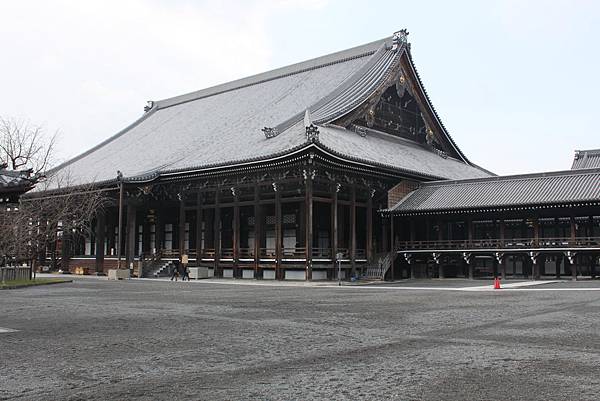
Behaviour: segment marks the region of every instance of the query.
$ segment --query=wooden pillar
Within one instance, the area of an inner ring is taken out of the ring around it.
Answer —
[[[311,177],[307,177],[306,182],[305,202],[306,218],[305,232],[306,236],[305,242],[306,244],[306,272],[305,274],[306,280],[312,280],[312,258],[313,236],[313,185]]]
[[[276,257],[275,276],[277,280],[284,280],[284,273],[282,269],[282,217],[281,202],[281,198],[279,190],[276,190],[275,195],[275,249]]]
[[[68,271],[69,269],[70,252],[72,237],[71,233],[64,230],[62,231],[61,246],[61,270]]]
[[[254,262],[255,278],[262,278],[262,275],[260,271],[260,260],[262,229],[262,220],[260,204],[260,186],[256,184],[255,188],[254,201],[254,219],[255,223],[254,228]]]
[[[415,223],[413,215],[408,217],[409,221],[409,236],[410,246],[412,247],[414,246],[414,242],[416,238]],[[410,278],[415,280],[416,276],[416,268],[413,262],[409,264],[410,274]]]
[[[333,188],[332,193],[331,216],[331,221],[332,229],[331,227],[332,236],[331,240],[332,244],[331,248],[333,265],[333,273],[330,278],[333,279],[337,277],[335,272],[337,272],[336,260],[336,256],[338,251],[338,188],[336,183]]]
[[[468,273],[468,278],[472,280],[474,279],[474,257],[471,257],[470,261],[469,262],[465,262],[467,263]]]
[[[505,223],[504,219],[500,219],[499,224],[499,246],[500,248],[504,248],[505,244]],[[501,277],[503,280],[506,279],[507,274],[506,273],[506,256],[502,255],[500,262]]]
[[[499,263],[496,257],[494,257],[492,258],[493,272],[493,277],[496,278],[498,277],[498,270]]]
[[[473,248],[473,242],[472,244],[473,238],[473,230],[474,232],[473,225],[473,221],[470,217],[466,222],[467,236],[467,243],[468,241],[467,247],[471,249]]]
[[[233,211],[233,266],[234,278],[242,278],[242,272],[239,265],[240,243],[240,214],[239,199],[237,195],[235,197]]]
[[[137,211],[135,206],[128,202],[127,209],[126,238],[126,249],[125,253],[126,267],[128,269],[132,268],[132,263],[134,262],[135,254],[135,246],[137,237],[136,214]]]
[[[560,279],[561,275],[561,262],[563,258],[562,256],[558,255],[556,256],[555,269],[555,274],[557,279]]]
[[[163,237],[164,233],[163,224],[163,219],[161,215],[161,210],[157,209],[156,211],[155,230],[155,251],[157,254],[161,252],[163,247]]]
[[[180,260],[182,256],[185,252],[185,202],[183,194],[180,194],[179,208],[178,225],[178,245]]]
[[[472,249],[473,245],[473,222],[472,218],[468,218],[466,221],[467,237],[467,247],[471,249]],[[469,279],[474,279],[474,262],[475,258],[473,256],[468,264],[468,273]]]
[[[577,228],[575,218],[572,214],[572,216],[570,216],[570,247],[575,247],[576,243]],[[572,257],[572,263],[570,263],[571,272],[572,278],[573,281],[577,280],[577,270],[576,255]],[[565,265],[566,267],[566,263],[565,261]]]
[[[202,193],[200,190],[197,195],[196,210],[196,242],[195,246],[196,250],[196,265],[200,266],[201,261],[203,253],[202,245],[203,245],[202,239],[203,233],[203,220],[202,197]]]
[[[356,247],[357,243],[356,228],[356,187],[353,185],[351,195],[350,225],[351,237],[351,243],[350,254],[351,262],[352,276],[356,276]]]
[[[105,243],[106,217],[106,213],[103,211],[99,211],[96,217],[95,238],[95,267],[96,273],[103,272],[104,270]]]
[[[539,221],[536,216],[533,220],[533,247],[538,249],[539,245]],[[540,265],[539,258],[537,257],[532,260],[532,279],[535,280],[539,279],[540,275]]]
[[[391,280],[393,281],[395,280],[394,269],[394,262],[395,258],[393,252],[394,254],[395,237],[394,224],[394,216],[392,213],[390,216],[390,270]],[[385,277],[382,278],[385,279]]]
[[[373,206],[373,202],[371,194],[369,192],[368,196],[366,214],[366,223],[367,227],[366,228],[367,232],[366,233],[366,257],[368,262],[371,263],[373,262]]]
[[[533,241],[533,245],[534,247],[538,247],[539,245],[539,221],[537,217],[533,219],[533,237],[534,235]]]
[[[214,277],[222,277],[222,273],[220,270],[220,262],[221,229],[220,207],[219,200],[219,194],[220,190],[218,186],[215,191],[215,200],[214,219],[213,224],[214,256]]]
[[[381,222],[382,222],[381,227],[381,242],[379,247],[379,251],[382,252],[386,252],[389,244],[388,237],[388,228],[389,222],[392,218],[388,219],[382,219]],[[380,209],[385,207],[385,205],[380,205]]]
[[[438,238],[437,238],[441,246],[441,241],[443,241],[443,223],[445,223],[441,220],[438,220]],[[445,278],[443,264],[440,255],[440,259],[438,262],[438,277],[441,278]]]

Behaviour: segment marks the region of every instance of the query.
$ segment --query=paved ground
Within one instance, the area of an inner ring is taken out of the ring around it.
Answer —
[[[0,292],[0,399],[34,400],[117,399],[158,400],[381,400],[597,400],[600,392],[600,291],[486,291],[477,292],[349,287],[338,288],[260,286],[132,280],[116,282],[96,279],[77,279],[73,283]]]

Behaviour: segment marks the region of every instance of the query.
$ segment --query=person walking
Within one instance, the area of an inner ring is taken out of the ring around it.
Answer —
[[[185,281],[187,277],[187,281],[190,281],[189,273],[189,269],[188,269],[187,265],[183,264],[182,267],[182,281]]]
[[[179,276],[179,262],[177,261],[175,262],[172,270],[171,280],[172,282],[174,278],[176,282]]]

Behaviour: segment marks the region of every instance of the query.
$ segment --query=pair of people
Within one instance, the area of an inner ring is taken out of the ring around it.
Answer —
[[[174,266],[171,277],[171,281],[175,280],[176,282],[178,278],[178,277],[182,277],[182,281],[186,281],[185,280],[189,281],[190,279],[189,274],[189,270],[187,266],[178,261],[176,261],[175,263],[174,261]]]

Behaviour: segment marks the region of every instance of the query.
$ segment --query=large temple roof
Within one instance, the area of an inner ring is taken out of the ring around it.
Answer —
[[[429,146],[371,130],[367,136],[361,136],[352,130],[330,124],[366,102],[380,91],[383,85],[397,69],[403,55],[413,69],[408,46],[404,42],[400,49],[391,37],[364,45],[199,91],[155,102],[143,116],[128,127],[90,150],[59,166],[50,173],[66,173],[73,185],[114,180],[119,169],[129,179],[158,176],[162,173],[178,172],[264,160],[296,151],[308,145],[305,130],[301,125],[305,111],[309,110],[320,131],[319,143],[315,145],[345,158],[416,175],[428,179],[459,179],[489,176],[489,172],[471,164],[456,146],[439,121],[437,136],[448,149],[448,154],[437,152]],[[416,86],[422,90],[434,120],[439,120],[428,99],[417,76]],[[260,131],[265,127],[274,127],[275,136],[268,138]]]
[[[600,168],[530,174],[449,181],[435,181],[423,183],[420,187],[410,193],[388,211],[397,214],[416,214],[439,213],[458,211],[474,211],[481,210],[532,207],[544,207],[561,206],[582,203],[591,203],[600,204]]]

